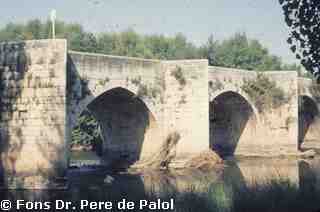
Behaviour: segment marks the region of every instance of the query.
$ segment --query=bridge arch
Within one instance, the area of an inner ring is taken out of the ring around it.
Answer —
[[[224,157],[233,155],[236,151],[236,149],[239,144],[239,142],[243,142],[247,139],[251,139],[253,138],[252,134],[255,130],[258,120],[258,114],[256,109],[253,104],[250,104],[248,98],[238,92],[231,90],[225,90],[210,96],[210,106],[209,104],[210,134],[210,148],[214,149],[220,156]]]
[[[110,83],[106,85],[99,85],[99,81],[92,80],[92,84],[95,86],[88,86],[87,84],[85,88],[80,87],[83,86],[79,81],[80,86],[76,86],[77,91],[78,90],[87,90],[87,94],[83,97],[80,98],[80,100],[72,100],[69,105],[69,112],[72,114],[69,114],[69,123],[72,128],[75,126],[75,122],[76,120],[80,115],[87,107],[90,103],[100,96],[111,90],[121,88],[132,94],[132,96],[138,96],[138,93],[139,87],[135,86],[127,86],[126,79],[121,79],[123,80],[117,80],[117,82],[112,84]],[[148,109],[153,115],[156,120],[160,119],[159,118],[158,115],[160,114],[159,113],[155,106],[154,102],[150,99],[146,98],[142,98],[138,98],[141,99]]]
[[[120,87],[114,87],[96,95],[89,96],[81,102],[81,110],[77,110],[80,115],[82,110],[86,109],[93,115],[100,125],[103,140],[102,149],[102,161],[104,165],[114,168],[127,168],[139,160],[148,156],[155,148],[157,140],[160,138],[158,124],[155,116],[151,111],[146,103],[133,92],[126,88]]]
[[[319,142],[320,131],[320,112],[316,100],[313,99],[312,96],[305,94],[307,95],[300,95],[299,98],[299,125],[298,142],[298,146],[300,150],[316,147],[319,148],[320,144],[313,144],[311,143],[315,141]]]
[[[231,92],[235,93],[239,95],[246,100],[251,107],[256,117],[257,122],[260,123],[260,118],[259,111],[254,104],[254,103],[251,102],[250,98],[247,94],[246,92],[245,92],[241,89],[234,86],[228,85],[229,86],[225,86],[223,90],[218,90],[214,92],[209,92],[209,102],[211,102],[218,96],[222,94],[227,92]]]

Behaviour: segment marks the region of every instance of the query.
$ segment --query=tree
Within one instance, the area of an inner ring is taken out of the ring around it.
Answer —
[[[85,110],[81,115],[78,120],[77,124],[73,130],[72,131],[71,139],[72,141],[71,145],[79,145],[92,146],[94,151],[99,155],[101,154],[102,149],[102,139],[99,125],[98,123],[91,113],[87,110]]]
[[[40,39],[44,38],[42,36],[43,29],[41,21],[39,19],[35,19],[28,22],[27,23],[24,30],[25,37],[28,39]]]
[[[112,54],[113,48],[113,38],[111,34],[106,33],[102,33],[97,36],[98,47],[98,51],[101,53],[106,54]]]
[[[238,68],[250,70],[257,70],[261,71],[270,70],[282,70],[282,63],[281,58],[270,54],[268,50],[257,40],[249,39],[245,33],[236,33],[234,36],[221,42],[214,42],[209,40],[206,47],[207,51],[208,58],[210,62],[210,65],[229,67],[234,68]],[[208,57],[211,53],[210,58]]]
[[[152,56],[152,58],[159,59],[167,59],[172,58],[174,54],[173,53],[172,47],[170,44],[171,41],[163,36],[164,35],[149,35],[144,38],[146,48],[150,49]]]
[[[217,43],[214,39],[213,35],[211,34],[208,39],[207,43],[201,46],[199,50],[199,54],[201,58],[205,58],[209,60],[208,61],[209,65],[214,66],[216,58],[215,59],[216,53]]]
[[[293,53],[295,54],[296,58],[300,60],[302,64],[308,72],[312,73],[318,82],[320,82],[320,1],[316,0],[279,0],[280,5],[281,5],[284,12],[284,17],[286,23],[290,29],[290,33],[289,37],[287,41],[288,42]]]
[[[211,34],[208,39],[207,46],[208,51],[207,52],[207,58],[209,62],[209,65],[213,65],[214,63],[215,49],[216,43],[214,41],[213,35]]]
[[[11,41],[9,40],[15,41],[22,40],[24,39],[23,34],[23,25],[17,24],[9,23],[1,30],[0,37],[0,41]]]
[[[69,49],[79,51],[109,54],[115,55],[167,60],[176,59],[197,59],[204,58],[208,59],[210,65],[222,66],[252,70],[278,70],[282,69],[284,65],[279,57],[270,54],[266,48],[257,40],[249,39],[245,33],[237,33],[228,39],[221,41],[215,41],[213,36],[211,35],[206,43],[200,47],[198,47],[187,39],[181,32],[172,37],[160,35],[141,35],[130,29],[120,32],[102,32],[98,34],[94,34],[85,30],[80,24],[70,24],[58,20],[56,23],[56,37],[67,39]],[[2,29],[0,29],[0,41],[37,39],[46,39],[51,37],[52,31],[51,23],[49,20],[45,22],[36,19],[28,21],[26,24],[8,24]]]

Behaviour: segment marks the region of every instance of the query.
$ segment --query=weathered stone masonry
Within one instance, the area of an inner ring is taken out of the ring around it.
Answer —
[[[262,73],[264,77],[258,84],[265,83],[266,79],[270,80],[269,84],[274,83],[277,90],[280,94],[276,93],[269,98],[259,99],[259,97],[270,91],[269,85],[261,89],[258,85],[250,84],[249,89],[257,92],[257,96],[250,95],[251,93],[245,90],[245,86],[250,80],[255,81],[259,75],[258,72],[239,70],[217,67],[209,67],[209,95],[211,112],[210,125],[212,129],[210,132],[210,142],[214,144],[218,139],[222,145],[233,145],[228,143],[229,140],[235,147],[234,154],[250,156],[273,156],[281,154],[286,155],[295,153],[297,149],[298,125],[298,106],[297,102],[298,96],[298,80],[297,73],[292,71],[266,72]],[[225,117],[224,111],[219,111],[219,105],[222,108],[234,107],[225,112],[229,114],[234,113],[230,119],[232,119],[231,123],[227,123],[225,127],[213,127],[218,122],[211,121],[220,116]],[[239,111],[241,105],[238,101],[242,99],[242,105],[246,104],[251,113],[246,115],[243,111]],[[221,102],[216,102],[229,92],[233,93],[233,99],[229,97]],[[216,104],[218,111],[213,111],[214,104]],[[227,137],[223,134],[227,132]]]
[[[298,78],[296,72],[266,72],[262,81],[269,82],[264,86],[275,92],[271,95],[256,88],[255,82],[262,77],[255,72],[214,67],[209,67],[207,60],[161,61],[67,51],[66,40],[40,40],[17,43],[0,44],[1,110],[1,141],[0,180],[5,186],[31,188],[50,186],[50,180],[65,176],[69,161],[68,154],[71,131],[82,111],[88,109],[99,122],[104,140],[102,161],[105,165],[126,167],[145,161],[161,160],[164,158],[154,158],[165,152],[172,167],[180,167],[189,159],[211,148],[222,154],[269,156],[294,154],[302,146],[297,140],[310,140],[309,145],[319,138],[315,136],[318,114],[317,87],[310,82]],[[311,103],[303,101],[306,106],[299,111],[298,96],[309,96]],[[173,134],[179,134],[178,142],[169,144],[165,142]],[[299,118],[301,130],[299,134]]]
[[[162,61],[109,56],[96,54],[87,54],[75,52],[69,52],[68,70],[71,75],[68,92],[71,93],[68,114],[70,126],[73,126],[77,118],[84,108],[88,108],[100,122],[105,139],[104,148],[106,157],[104,162],[109,165],[113,161],[118,161],[125,157],[133,163],[139,160],[148,159],[159,152],[165,139],[170,133],[179,132],[181,139],[172,151],[176,151],[176,159],[188,157],[207,149],[208,133],[208,126],[207,83],[203,84],[207,78],[207,61],[203,60],[162,62]],[[140,104],[135,99],[142,101],[144,106],[134,108]],[[196,130],[192,122],[202,126]],[[143,113],[146,117],[142,120]],[[135,133],[142,131],[139,135]],[[122,96],[122,100],[117,98]],[[136,143],[131,141],[136,139]]]
[[[5,171],[1,172],[3,183],[17,187],[23,187],[26,185],[33,187],[35,173],[38,174],[41,181],[46,180],[50,177],[63,175],[67,167],[67,149],[65,133],[66,125],[65,119],[66,115],[66,43],[63,39],[55,42],[41,41],[31,41],[20,43],[5,43],[0,45],[1,101],[1,158],[0,165]]]

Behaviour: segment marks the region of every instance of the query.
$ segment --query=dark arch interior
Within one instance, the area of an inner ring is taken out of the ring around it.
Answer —
[[[155,125],[155,120],[151,113],[148,109],[144,102],[131,92],[126,89],[118,87],[110,90],[104,93],[92,101],[87,107],[87,108],[100,124],[102,137],[103,138],[102,151],[103,164],[114,169],[118,169],[127,168],[138,160],[140,159],[142,149],[145,139],[147,130]]]
[[[240,95],[234,92],[228,91],[230,92],[225,92],[216,97],[213,101],[211,101],[209,106],[210,128],[210,147],[216,151],[221,157],[224,157],[233,155],[235,151],[240,138],[246,127],[249,121],[254,119],[254,113],[252,108],[248,102]]]
[[[317,107],[317,105],[314,100],[307,96],[300,96],[299,99],[299,140],[298,138],[299,143],[298,146],[300,150],[304,149],[303,145],[306,139],[307,134],[311,133],[310,128],[314,125],[317,118],[319,118],[319,111]]]

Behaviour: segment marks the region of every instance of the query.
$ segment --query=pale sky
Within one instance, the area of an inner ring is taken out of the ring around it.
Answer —
[[[292,54],[286,41],[288,35],[287,28],[283,17],[282,10],[277,0],[156,0],[48,0],[5,0],[1,2],[0,13],[0,27],[9,22],[25,22],[30,19],[37,18],[44,20],[48,18],[51,9],[56,9],[57,13],[58,19],[68,22],[74,22],[82,24],[86,30],[97,32],[104,31],[115,31],[124,30],[128,28],[134,28],[138,33],[150,34],[154,33],[168,35],[173,35],[180,32],[186,35],[189,40],[197,44],[205,43],[210,34],[214,35],[215,39],[221,40],[230,37],[236,32],[246,32],[250,38],[254,38],[259,40],[269,49],[271,53],[282,57],[285,63],[298,62]]]

